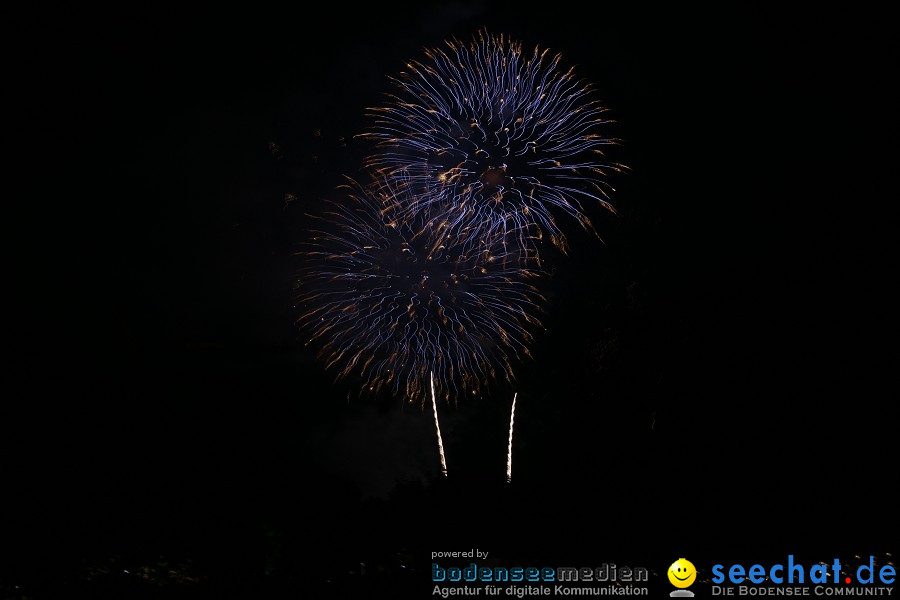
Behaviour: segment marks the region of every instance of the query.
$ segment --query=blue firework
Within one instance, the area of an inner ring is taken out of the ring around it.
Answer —
[[[606,110],[594,96],[591,89],[570,70],[561,69],[561,55],[538,49],[524,53],[521,43],[482,31],[469,44],[450,39],[443,49],[426,50],[424,60],[408,62],[407,70],[392,79],[397,88],[384,106],[369,109],[372,124],[363,136],[376,141],[378,150],[366,163],[386,178],[401,175],[413,185],[420,202],[406,209],[409,213],[423,210],[446,219],[456,231],[467,229],[498,231],[517,241],[520,248],[533,255],[537,241],[546,235],[565,253],[566,239],[557,223],[557,216],[568,216],[586,230],[594,231],[585,210],[588,205],[599,205],[613,212],[609,175],[625,167],[606,159],[604,149],[617,141],[604,133],[610,121],[604,117]]]
[[[530,281],[538,275],[505,252],[502,238],[493,233],[455,232],[447,219],[408,209],[421,201],[405,181],[383,181],[366,187],[352,181],[342,187],[343,195],[319,219],[303,252],[304,265],[298,275],[300,322],[329,368],[336,371],[338,377],[360,377],[365,391],[388,391],[411,402],[424,401],[432,371],[443,399],[480,393],[482,388],[498,380],[513,381],[513,364],[529,357],[534,331],[538,328],[543,298]]]

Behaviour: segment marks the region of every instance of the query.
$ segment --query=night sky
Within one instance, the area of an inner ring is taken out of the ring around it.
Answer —
[[[170,597],[295,597],[304,590],[350,589],[355,597],[408,590],[429,596],[427,571],[432,550],[486,548],[508,563],[660,563],[682,556],[775,558],[896,551],[896,437],[894,261],[897,154],[896,36],[885,13],[740,7],[636,6],[602,2],[587,10],[555,2],[374,4],[364,10],[334,1],[306,15],[300,7],[193,10],[131,7],[112,14],[71,9],[11,15],[8,128],[16,140],[7,196],[7,328],[6,391],[0,404],[0,597]],[[608,107],[622,144],[613,153],[631,172],[615,178],[617,217],[591,212],[602,241],[572,231],[572,254],[554,259],[554,274],[540,285],[550,301],[532,361],[518,366],[518,386],[441,410],[449,477],[442,481],[430,414],[396,397],[360,397],[353,381],[334,381],[294,323],[295,254],[309,220],[346,174],[358,177],[371,144],[354,137],[365,129],[364,109],[382,101],[391,73],[451,35],[466,40],[481,27],[562,52]],[[504,483],[508,410],[513,390],[518,392],[513,482]]]

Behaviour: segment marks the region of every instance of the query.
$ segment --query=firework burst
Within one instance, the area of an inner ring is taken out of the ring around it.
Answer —
[[[446,48],[426,50],[424,60],[408,62],[406,71],[392,79],[397,89],[385,106],[369,109],[372,124],[364,136],[377,142],[377,151],[366,163],[384,177],[404,176],[414,188],[420,201],[406,212],[425,211],[431,216],[444,219],[453,232],[471,229],[501,233],[505,239],[515,239],[526,256],[535,256],[537,241],[546,236],[565,253],[567,240],[556,221],[557,214],[569,216],[587,230],[594,231],[585,210],[587,205],[599,205],[611,211],[609,173],[625,169],[622,165],[606,160],[603,149],[617,141],[603,133],[610,122],[604,116],[606,109],[593,97],[591,89],[570,70],[561,69],[561,55],[538,49],[525,53],[520,43],[482,31],[469,43],[447,40]]]
[[[302,253],[304,264],[298,275],[298,303],[301,309],[300,325],[309,333],[308,343],[317,344],[323,361],[341,377],[360,377],[363,389],[373,392],[388,391],[418,404],[425,401],[432,371],[443,401],[479,394],[486,385],[499,380],[513,381],[513,364],[529,357],[534,331],[540,327],[542,296],[530,281],[539,275],[505,253],[501,237],[488,232],[454,231],[447,219],[405,209],[419,202],[408,182],[380,182],[366,187],[352,181],[342,187],[345,197],[320,216]]]

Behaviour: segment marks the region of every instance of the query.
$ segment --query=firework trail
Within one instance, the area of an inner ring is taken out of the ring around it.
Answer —
[[[511,483],[512,448],[513,435],[514,427],[514,418],[517,393],[514,393],[511,409],[509,430],[508,449],[506,476],[507,483]]]
[[[441,464],[442,476],[447,477],[447,469],[442,440],[438,418],[436,397],[435,392],[433,371],[430,374],[430,382],[432,405],[436,431],[438,447]]]
[[[455,40],[446,41],[446,48],[425,50],[425,60],[408,62],[406,71],[392,79],[397,88],[385,106],[368,109],[372,124],[363,136],[376,141],[378,152],[367,160],[367,165],[388,178],[403,174],[421,196],[418,203],[405,209],[411,213],[425,210],[429,215],[446,219],[451,232],[471,230],[493,231],[514,242],[526,258],[536,256],[536,242],[546,236],[565,253],[568,244],[553,214],[564,214],[576,220],[585,230],[594,231],[585,211],[585,204],[598,204],[611,211],[609,173],[625,169],[622,165],[605,160],[603,148],[618,141],[604,135],[606,110],[592,95],[592,90],[573,73],[560,67],[561,55],[536,48],[530,53],[524,52],[520,43],[482,31],[468,44]]]
[[[298,274],[298,304],[303,308],[298,322],[310,335],[307,343],[319,346],[321,359],[341,377],[360,377],[363,391],[377,392],[386,391],[410,401],[424,402],[429,374],[438,381],[439,395],[443,401],[476,394],[495,381],[514,382],[513,365],[531,357],[532,332],[542,327],[538,319],[544,299],[529,281],[539,275],[510,258],[495,235],[454,234],[446,220],[403,210],[418,201],[407,184],[380,181],[366,187],[351,180],[343,189],[346,198],[331,203],[329,210],[320,216],[302,255],[304,265]]]

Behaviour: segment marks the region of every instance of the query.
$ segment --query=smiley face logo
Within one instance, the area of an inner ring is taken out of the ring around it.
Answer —
[[[670,581],[676,588],[687,588],[696,580],[696,570],[693,564],[689,561],[683,558],[678,558],[670,567],[667,574]]]

